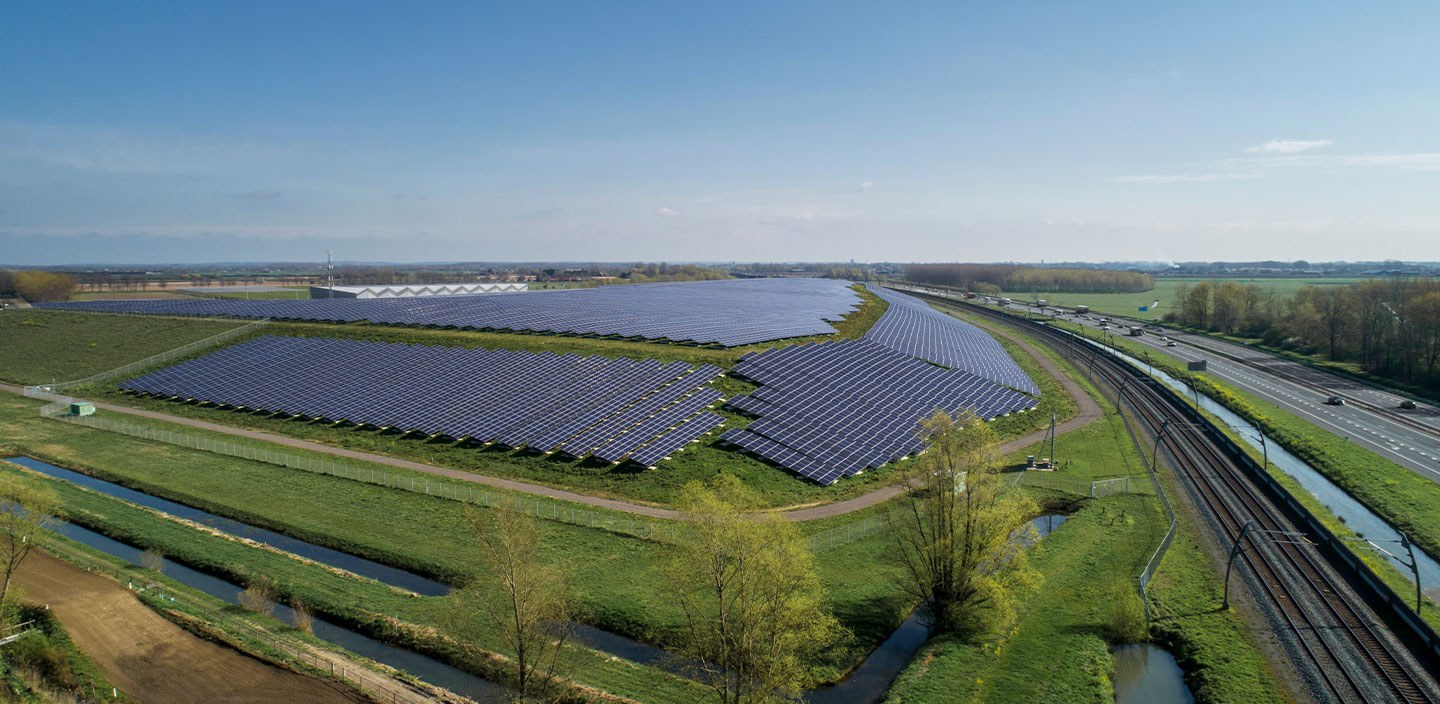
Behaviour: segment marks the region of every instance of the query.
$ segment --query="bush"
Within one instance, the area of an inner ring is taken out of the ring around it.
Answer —
[[[1106,625],[1109,631],[1109,636],[1112,641],[1122,643],[1132,643],[1146,640],[1147,632],[1145,609],[1138,596],[1128,583],[1118,583],[1112,590],[1107,606]]]
[[[237,594],[237,602],[241,607],[251,612],[268,616],[273,615],[275,604],[274,600],[275,590],[268,580],[258,579]]]

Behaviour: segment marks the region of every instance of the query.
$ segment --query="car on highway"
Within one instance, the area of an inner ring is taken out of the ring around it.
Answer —
[[[1327,398],[1325,402],[1328,405],[1337,406],[1341,406],[1345,405],[1345,400],[1341,397],[1337,395],[1332,395]]]
[[[1405,399],[1400,402],[1399,407],[1402,409],[1408,409],[1412,410],[1416,408],[1416,405],[1414,401],[1409,399]]]
[[[1174,340],[1168,339],[1166,341],[1166,347],[1177,347],[1178,343]]]

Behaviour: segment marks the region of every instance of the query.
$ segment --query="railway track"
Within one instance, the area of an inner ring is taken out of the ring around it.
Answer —
[[[1236,557],[1253,578],[1261,597],[1268,601],[1279,621],[1292,635],[1299,654],[1310,663],[1324,690],[1337,702],[1402,702],[1408,704],[1438,704],[1440,698],[1426,674],[1413,667],[1385,633],[1386,629],[1330,566],[1319,545],[1294,537],[1302,533],[1251,480],[1245,470],[1221,451],[1210,434],[1216,429],[1198,424],[1148,377],[1138,378],[1123,360],[1100,353],[1093,358],[1094,371],[1117,389],[1170,457],[1177,473],[1185,478],[1196,505],[1204,509],[1221,534],[1233,542],[1250,523],[1251,536],[1261,536]],[[1045,326],[1025,325],[1016,317],[968,305],[965,309],[1033,332],[1059,347],[1076,344],[1070,335]],[[954,306],[954,302],[938,297],[938,302]]]

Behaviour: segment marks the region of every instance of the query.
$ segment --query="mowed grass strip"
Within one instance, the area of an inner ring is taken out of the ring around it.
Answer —
[[[32,309],[0,311],[0,380],[16,384],[36,384],[71,381],[107,371],[239,327],[243,322],[113,315]]]
[[[464,508],[459,502],[142,440],[40,418],[27,399],[0,399],[0,443],[28,455],[215,513],[456,584],[481,568],[467,542]],[[548,557],[577,567],[577,585],[588,623],[649,642],[664,643],[678,630],[683,617],[669,596],[656,566],[665,546],[604,531],[546,521]],[[820,678],[832,679],[851,668],[897,626],[911,606],[897,590],[885,556],[884,538],[876,535],[819,554],[818,561],[829,604],[856,637],[812,665]],[[841,518],[808,527],[807,531],[833,527]]]
[[[142,508],[57,480],[53,480],[10,467],[3,468],[26,482],[49,486],[63,501],[66,519],[128,544],[158,551],[191,567],[244,585],[262,577],[273,581],[283,602],[296,597],[324,616],[383,641],[414,649],[463,667],[452,647],[443,642],[447,598],[408,596],[376,581],[339,574],[321,565],[203,531]],[[622,696],[654,702],[687,702],[704,695],[697,684],[652,668],[614,662],[606,655],[578,648],[570,651],[571,667],[582,683]],[[482,647],[510,657],[498,632],[486,629]],[[475,673],[493,678],[495,674],[481,670]],[[426,632],[437,633],[439,637],[423,637]],[[419,626],[408,630],[403,624]]]

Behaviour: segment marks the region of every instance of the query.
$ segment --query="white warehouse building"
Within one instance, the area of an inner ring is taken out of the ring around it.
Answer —
[[[528,290],[528,283],[467,283],[463,284],[433,284],[354,286],[338,286],[332,287],[310,286],[310,295],[311,299],[326,298],[371,299],[378,298],[463,295],[497,293],[524,292]]]

